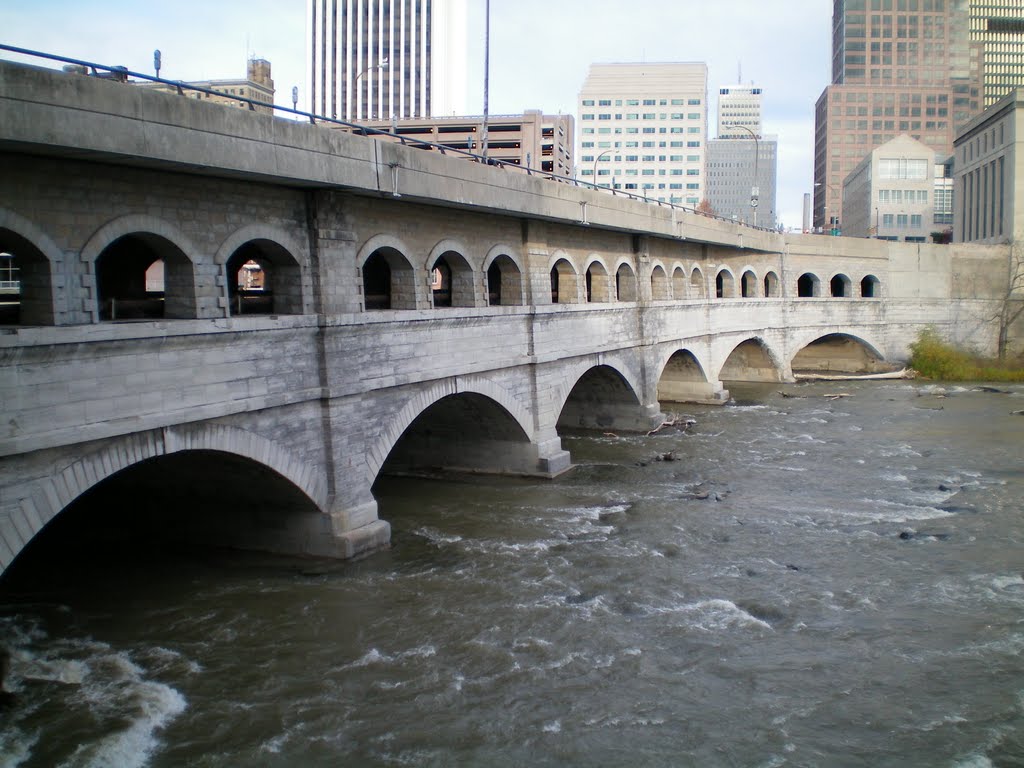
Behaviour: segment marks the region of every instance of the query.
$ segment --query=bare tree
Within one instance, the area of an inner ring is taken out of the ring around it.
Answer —
[[[704,215],[711,216],[717,215],[715,210],[708,199],[704,197],[695,209],[695,211]]]
[[[999,325],[998,348],[998,357],[1001,362],[1005,362],[1010,338],[1010,332],[1014,324],[1024,313],[1024,244],[1015,241],[1009,250],[1007,260],[1007,282],[1005,291],[1000,298],[1000,305],[996,319]]]

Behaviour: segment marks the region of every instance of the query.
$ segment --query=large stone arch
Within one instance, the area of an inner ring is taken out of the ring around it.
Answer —
[[[612,428],[628,430],[647,430],[660,417],[655,406],[645,405],[649,400],[644,386],[642,373],[620,355],[603,354],[575,361],[562,370],[553,400],[553,412],[556,425],[590,428]],[[628,402],[602,403],[602,410],[608,419],[597,421],[587,418],[585,424],[580,423],[582,419],[570,417],[568,423],[565,417],[567,405],[577,385],[590,373],[602,368],[618,378],[632,397]]]
[[[39,227],[28,219],[5,208],[0,208],[0,230],[7,230],[30,245],[45,259],[46,264],[38,265],[39,269],[29,293],[36,294],[26,296],[25,281],[22,279],[22,317],[21,324],[60,324],[67,311],[67,307],[58,305],[58,293],[54,288],[54,275],[63,260],[63,254],[51,238]],[[37,304],[27,315],[25,312],[25,298]]]
[[[476,394],[491,400],[509,414],[529,440],[533,441],[533,420],[527,410],[508,390],[488,379],[476,377],[453,377],[436,383],[426,389],[418,391],[408,399],[404,406],[391,417],[377,439],[367,452],[366,459],[368,484],[372,486],[388,457],[406,431],[421,414],[444,398],[461,394]]]
[[[718,382],[710,379],[708,374],[709,368],[708,361],[691,346],[681,341],[674,344],[663,345],[657,361],[658,380],[657,385],[657,394],[659,403],[672,402],[689,402],[721,404],[726,394],[721,389]]]
[[[784,357],[763,336],[753,335],[735,342],[730,340],[728,352],[720,357],[722,361],[718,376],[721,381],[766,382],[783,381],[788,375],[789,368],[784,361]]]
[[[9,517],[13,530],[3,531],[3,539],[10,544],[21,544],[9,560],[4,561],[0,552],[0,570],[5,569],[36,534],[73,502],[101,482],[124,470],[150,459],[186,451],[200,450],[224,453],[248,459],[274,472],[287,480],[324,512],[328,511],[328,489],[323,471],[302,461],[298,457],[267,438],[239,428],[224,425],[197,424],[169,427],[132,434],[106,441],[102,447],[79,459],[53,475],[33,482],[21,499],[18,509]]]
[[[823,333],[819,331],[803,332],[794,340],[792,348],[794,352],[790,361],[790,369],[805,372],[829,372],[846,374],[863,373],[872,373],[890,370],[892,366],[886,362],[879,343],[868,334],[846,331]]]

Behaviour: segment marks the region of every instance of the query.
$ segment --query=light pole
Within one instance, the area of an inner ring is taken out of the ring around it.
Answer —
[[[613,151],[613,149],[607,149],[601,153],[596,156],[593,165],[594,184],[597,188],[597,165],[601,158]],[[614,193],[614,180],[612,183],[612,190]]]
[[[386,56],[381,62],[369,66],[365,68],[356,75],[353,81],[353,91],[358,91],[358,83],[360,78],[372,70],[381,70],[389,67],[389,61]],[[337,117],[335,113],[332,117]]]
[[[754,141],[755,156],[753,182],[751,192],[750,204],[752,211],[752,220],[753,226],[757,227],[757,208],[759,200],[758,174],[759,152],[759,138],[749,127],[739,124],[731,124],[723,127],[739,128],[749,133]]]
[[[483,121],[481,141],[482,155],[486,161],[488,149],[488,135],[489,81],[489,52],[490,0],[486,0],[485,9],[485,40],[484,83],[483,106]]]

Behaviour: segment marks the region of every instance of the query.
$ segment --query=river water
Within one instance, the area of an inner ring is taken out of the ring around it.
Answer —
[[[0,640],[11,647],[13,700],[0,711],[0,766],[932,766],[971,767],[1024,765],[1024,420],[1024,386],[1002,393],[908,382],[751,386],[726,407],[679,406],[696,424],[650,436],[570,435],[562,439],[578,466],[556,481],[489,478],[385,479],[378,489],[382,516],[393,523],[393,548],[357,562],[339,564],[224,552],[147,553],[78,561],[60,587],[31,590],[58,566],[46,562],[0,585]]]

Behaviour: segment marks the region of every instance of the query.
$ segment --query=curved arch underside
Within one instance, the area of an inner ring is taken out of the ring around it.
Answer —
[[[780,372],[763,342],[757,339],[748,339],[737,346],[729,356],[721,370],[720,377],[723,382],[776,382],[781,380]]]
[[[639,398],[625,378],[615,369],[605,364],[590,369],[578,379],[565,402],[557,422],[557,428],[645,430],[650,429],[650,424]]]
[[[186,450],[145,459],[104,479],[77,497],[42,528],[16,557],[8,572],[41,553],[49,563],[80,556],[96,557],[105,552],[116,558],[127,548],[149,550],[183,546],[218,547],[285,553],[301,552],[310,532],[323,526],[323,514],[315,502],[288,479],[255,460],[218,450]]]
[[[792,367],[794,373],[826,373],[830,372],[848,374],[873,373],[891,370],[892,366],[888,365],[877,351],[861,339],[845,334],[829,334],[813,341],[801,349],[793,358]]]
[[[538,449],[513,416],[497,402],[481,394],[466,392],[446,396],[435,402],[418,415],[402,434],[384,462],[378,475],[420,473],[439,470],[516,474],[538,474]]]

